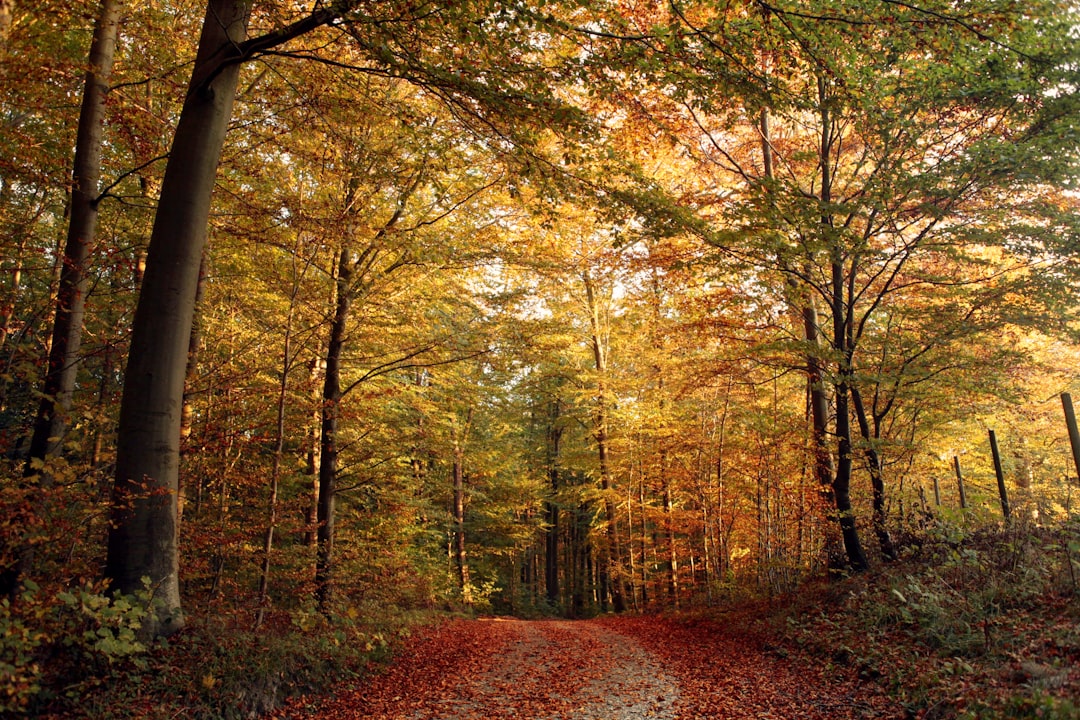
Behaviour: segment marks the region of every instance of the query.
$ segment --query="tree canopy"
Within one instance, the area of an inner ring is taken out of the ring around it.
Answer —
[[[336,623],[380,608],[446,604],[577,616],[790,590],[810,576],[890,562],[929,521],[997,521],[997,499],[984,431],[1000,431],[1013,501],[1048,523],[1069,517],[1070,456],[1056,395],[1076,389],[1080,47],[1075,3],[1065,0],[730,2],[276,2],[167,0],[0,4],[0,212],[4,225],[0,310],[0,443],[3,453],[0,589],[13,600],[4,617],[50,617],[72,586],[102,597],[152,595],[137,640],[177,632],[188,617],[219,613],[261,626],[310,612]],[[971,468],[965,509],[939,495],[961,458]],[[23,708],[33,691],[0,701]]]

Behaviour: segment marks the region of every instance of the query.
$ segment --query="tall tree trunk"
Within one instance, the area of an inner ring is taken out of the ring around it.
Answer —
[[[630,604],[635,612],[640,612],[641,608],[636,580],[638,576],[637,568],[639,564],[635,552],[635,531],[633,485],[633,472],[627,480],[626,495],[626,533],[625,537],[627,562],[627,589],[630,596]]]
[[[570,613],[571,617],[578,618],[583,616],[585,608],[586,578],[585,572],[586,562],[585,558],[588,552],[587,541],[590,510],[588,504],[579,504],[573,514],[573,523],[571,527],[571,544],[570,563],[572,571]]]
[[[606,354],[607,347],[600,317],[600,310],[591,277],[587,271],[583,276],[591,325],[591,341],[597,378],[594,437],[597,445],[600,479],[607,525],[606,530],[607,543],[601,563],[604,576],[610,581],[613,610],[620,614],[626,610],[624,583],[619,567],[621,559],[619,536],[617,530],[617,513],[611,495],[612,486],[609,459],[606,376],[607,368]]]
[[[197,375],[200,350],[202,346],[202,321],[194,315],[188,345],[180,426],[180,451],[182,456],[190,452],[192,448],[190,441],[194,418],[193,399],[195,382]],[[208,270],[208,254],[204,246],[200,264],[195,299],[196,314],[202,302]],[[191,481],[179,477],[178,484],[178,499],[177,516],[182,523],[187,502],[192,494]],[[195,482],[198,486],[193,494],[197,495],[201,492],[203,481],[201,477]]]
[[[619,567],[621,559],[621,545],[617,529],[617,514],[614,502],[611,497],[612,486],[609,456],[609,446],[606,423],[606,412],[602,409],[598,411],[597,428],[595,433],[599,462],[599,467],[605,514],[607,520],[606,531],[606,551],[601,561],[601,570],[610,582],[612,605],[615,612],[622,613],[626,610],[624,584]]]
[[[149,634],[168,634],[182,627],[178,574],[178,528],[177,507],[179,440],[184,379],[201,257],[206,238],[211,195],[236,92],[240,65],[221,63],[245,37],[251,6],[250,0],[209,0],[194,68],[167,164],[148,252],[146,272],[135,315],[120,414],[112,518],[105,572],[115,589],[126,594],[139,589],[143,577],[149,577],[160,605],[143,630]]]
[[[664,530],[666,545],[667,593],[676,610],[679,606],[679,572],[675,530],[673,519],[673,508],[671,483],[668,473],[666,423],[666,404],[664,367],[658,363],[653,365],[658,401],[658,421],[655,428],[659,454],[658,474],[661,487],[662,505],[664,516]],[[658,358],[663,355],[663,349],[659,334],[659,328],[663,320],[661,283],[656,264],[654,262],[651,266],[651,285],[652,325],[649,332],[652,347]]]
[[[292,367],[292,332],[298,285],[294,284],[284,331],[281,365],[276,403],[275,430],[272,465],[269,482],[261,568],[259,580],[256,617],[254,625],[257,630],[261,626],[267,609],[273,545],[277,521],[277,511],[279,488],[285,440],[285,419],[288,395],[288,377]]]
[[[192,390],[198,365],[198,358],[202,343],[202,333],[201,322],[193,317],[192,327],[189,339],[185,375],[183,404],[181,414],[181,440],[184,444],[190,437],[194,413],[192,403]],[[207,254],[204,247],[200,263],[195,299],[196,310],[202,302],[208,269],[207,264]]]
[[[471,604],[470,582],[466,551],[466,543],[464,523],[465,498],[464,485],[464,459],[463,452],[460,446],[455,446],[454,451],[454,459],[452,463],[452,477],[453,489],[452,510],[453,532],[453,555],[458,587],[466,604]]]
[[[638,498],[639,515],[641,519],[641,530],[639,536],[639,547],[641,562],[640,580],[641,586],[641,604],[644,609],[648,609],[650,600],[648,591],[649,571],[648,555],[650,534],[647,520],[646,483],[645,472],[639,472]]]
[[[468,605],[472,602],[470,578],[466,554],[465,517],[464,456],[464,447],[472,421],[473,409],[469,408],[463,429],[454,429],[452,471],[453,493],[452,506],[454,534],[453,543],[454,560],[458,583],[464,600]]]
[[[850,497],[850,486],[852,467],[852,438],[848,398],[851,385],[851,365],[853,348],[849,346],[848,332],[852,324],[850,302],[845,302],[846,293],[843,252],[834,227],[831,212],[833,126],[827,82],[823,77],[818,81],[821,128],[821,138],[819,156],[821,175],[821,228],[831,246],[831,310],[833,321],[833,345],[837,358],[837,378],[835,386],[837,455],[837,462],[833,485],[834,499],[848,563],[855,571],[868,568],[868,562],[859,537],[855,516]]]
[[[101,376],[98,386],[98,396],[96,404],[96,410],[99,420],[95,424],[90,461],[91,467],[96,468],[101,464],[106,424],[103,419],[107,416],[107,409],[110,401],[109,397],[115,369],[115,347],[110,343],[103,349],[101,361],[102,365]]]
[[[729,374],[723,409],[718,430],[717,455],[715,470],[717,485],[717,499],[715,528],[717,549],[718,554],[716,576],[720,583],[724,582],[730,567],[730,551],[724,526],[724,514],[726,507],[726,499],[725,485],[726,479],[724,457],[727,425],[731,399],[731,390],[733,382],[733,375]]]
[[[843,568],[845,553],[843,542],[841,523],[833,524],[837,503],[834,486],[837,470],[829,444],[829,396],[823,377],[823,364],[819,355],[821,344],[820,330],[817,310],[813,302],[807,301],[801,309],[804,336],[808,349],[805,357],[807,376],[807,387],[811,426],[811,448],[813,460],[813,470],[819,497],[829,519],[824,536],[824,546],[827,565],[830,571],[838,571]]]
[[[667,588],[668,594],[675,608],[679,609],[679,593],[678,562],[673,519],[672,515],[673,509],[671,485],[669,478],[667,477],[666,454],[662,452],[660,468],[664,517],[665,538],[667,546]]]
[[[838,353],[841,357],[835,396],[836,409],[835,430],[837,441],[837,464],[833,487],[834,498],[846,554],[851,568],[857,571],[866,570],[869,565],[859,537],[855,515],[850,496],[850,487],[852,472],[852,437],[849,406],[850,378],[850,357],[842,339],[838,339]],[[833,262],[834,317],[834,332],[841,333],[844,329],[844,302],[842,292],[842,270],[839,262]]]
[[[811,299],[803,296],[803,291],[798,285],[785,260],[781,259],[781,264],[788,278],[788,288],[799,309],[802,325],[803,336],[806,344],[805,361],[811,423],[811,443],[814,473],[824,507],[831,510],[835,505],[833,487],[835,468],[829,445],[829,397],[823,382],[822,363],[820,356],[821,341],[817,309]],[[770,181],[774,179],[774,162],[769,114],[767,109],[762,109],[759,120],[764,177]],[[838,569],[842,565],[840,539],[836,533],[826,530],[825,551],[829,568]]]
[[[348,247],[339,253],[336,284],[335,312],[330,332],[325,363],[325,376],[323,384],[319,478],[317,513],[315,595],[319,612],[329,615],[332,592],[334,525],[334,513],[339,450],[337,439],[342,395],[340,382],[342,353],[352,297],[352,264]]]
[[[11,334],[15,311],[20,291],[27,242],[30,234],[27,228],[20,223],[15,228],[13,233],[17,239],[17,248],[13,257],[8,258],[12,261],[10,291],[9,296],[0,301],[0,352],[4,349]],[[0,176],[0,210],[7,207],[11,184]],[[4,398],[0,395],[0,411],[5,410],[6,404]]]
[[[311,402],[311,416],[307,436],[308,443],[305,474],[311,479],[310,494],[305,509],[305,529],[303,535],[303,543],[310,548],[315,548],[317,544],[317,527],[319,487],[319,468],[321,464],[321,420],[322,416],[321,405],[322,389],[320,381],[325,370],[325,359],[316,357],[310,363],[310,372],[309,377]]]
[[[342,360],[352,301],[363,290],[365,277],[373,268],[382,251],[380,242],[402,218],[407,201],[420,185],[423,173],[419,174],[401,194],[394,212],[366,247],[354,256],[353,246],[348,241],[342,246],[339,254],[335,283],[334,313],[326,353],[321,411],[321,435],[317,498],[317,507],[315,595],[317,607],[322,614],[329,615],[333,590],[334,515],[339,446],[337,437],[340,419],[340,406],[344,394],[341,385]],[[356,185],[350,179],[344,206],[346,212],[351,212]],[[401,267],[404,263],[400,259],[380,271],[385,275]]]
[[[560,596],[559,587],[559,508],[556,497],[559,489],[559,461],[562,432],[562,428],[558,425],[561,413],[561,402],[556,399],[552,404],[550,423],[548,433],[548,472],[551,497],[545,501],[545,511],[547,526],[545,532],[545,575],[546,597],[549,604],[554,607],[558,604]]]
[[[139,589],[143,577],[149,577],[159,603],[153,617],[144,622],[143,633],[158,635],[171,633],[183,625],[179,594],[177,496],[180,422],[186,355],[194,313],[196,286],[218,164],[232,112],[241,63],[257,52],[268,50],[334,20],[336,11],[320,7],[294,24],[245,42],[252,0],[208,0],[195,62],[169,156],[148,251],[146,269],[134,320],[120,413],[112,517],[105,571],[114,589],[127,593]]]
[[[91,47],[78,126],[74,160],[68,231],[63,255],[48,363],[25,471],[26,475],[38,473],[37,464],[54,454],[62,444],[69,425],[69,413],[79,365],[89,254],[95,236],[101,164],[102,135],[105,116],[105,98],[112,70],[122,4],[121,0],[102,0]],[[45,473],[42,481],[49,481]]]
[[[861,393],[857,387],[851,386],[852,402],[861,434],[866,444],[864,451],[871,479],[873,515],[873,527],[883,557],[888,561],[897,560],[897,553],[887,526],[886,518],[884,478],[881,457],[873,443],[877,438],[877,434],[872,430]]]
[[[806,302],[801,311],[804,335],[809,348],[805,358],[806,364],[812,432],[812,443],[814,463],[814,473],[819,485],[823,488],[828,500],[832,503],[831,487],[835,471],[832,454],[828,442],[829,398],[823,381],[822,364],[817,349],[821,343],[819,329],[817,308],[810,302]]]

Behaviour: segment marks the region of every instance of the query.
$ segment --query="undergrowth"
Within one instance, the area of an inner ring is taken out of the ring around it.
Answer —
[[[1076,521],[1050,530],[1020,521],[1004,529],[969,532],[955,525],[939,524],[906,551],[902,559],[871,573],[802,591],[774,618],[786,640],[841,673],[852,672],[865,682],[882,682],[910,718],[937,719],[1080,718],[1080,671],[1076,670],[1080,655],[1080,525]]]
[[[386,658],[393,640],[408,633],[410,627],[432,620],[428,611],[377,612],[373,609],[351,609],[331,622],[312,610],[294,610],[271,615],[259,630],[252,629],[251,615],[220,615],[211,620],[196,620],[171,638],[144,644],[134,633],[149,604],[149,596],[110,597],[100,588],[89,586],[73,592],[60,593],[55,601],[45,602],[35,588],[29,588],[14,606],[9,602],[0,607],[0,680],[5,692],[0,698],[0,714],[5,717],[122,718],[210,718],[227,720],[256,717],[274,710],[289,696],[328,691],[337,683],[360,676],[370,664]]]

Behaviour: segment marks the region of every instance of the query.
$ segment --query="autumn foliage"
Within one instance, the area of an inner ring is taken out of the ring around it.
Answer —
[[[348,712],[390,717],[452,705],[462,717],[533,716],[654,711],[662,716],[886,717],[1070,712],[1075,615],[1080,556],[1076,527],[1080,434],[1065,422],[1080,386],[1077,302],[1077,6],[1068,0],[694,2],[331,2],[0,0],[0,437],[0,714],[249,717],[301,696],[290,712],[322,707],[322,688],[365,676],[370,684],[338,687]],[[806,611],[782,628],[749,622],[792,606]],[[489,613],[544,622],[440,620]],[[910,671],[899,672],[893,646],[919,653]],[[723,613],[736,606],[753,609],[734,628]]]

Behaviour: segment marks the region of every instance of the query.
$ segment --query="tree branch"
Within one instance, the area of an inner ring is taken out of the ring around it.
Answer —
[[[227,46],[222,49],[222,57],[216,66],[210,70],[198,87],[198,93],[206,92],[211,84],[222,71],[230,66],[242,63],[318,28],[332,23],[340,17],[339,11],[327,8],[317,8],[309,15],[291,24],[268,33],[248,39],[242,42]]]
[[[91,200],[91,206],[96,209],[97,205],[103,200],[110,195],[110,191],[121,183],[126,178],[159,161],[168,159],[169,155],[166,154],[155,157],[142,164],[123,173],[105,188],[100,193],[98,196]]]

